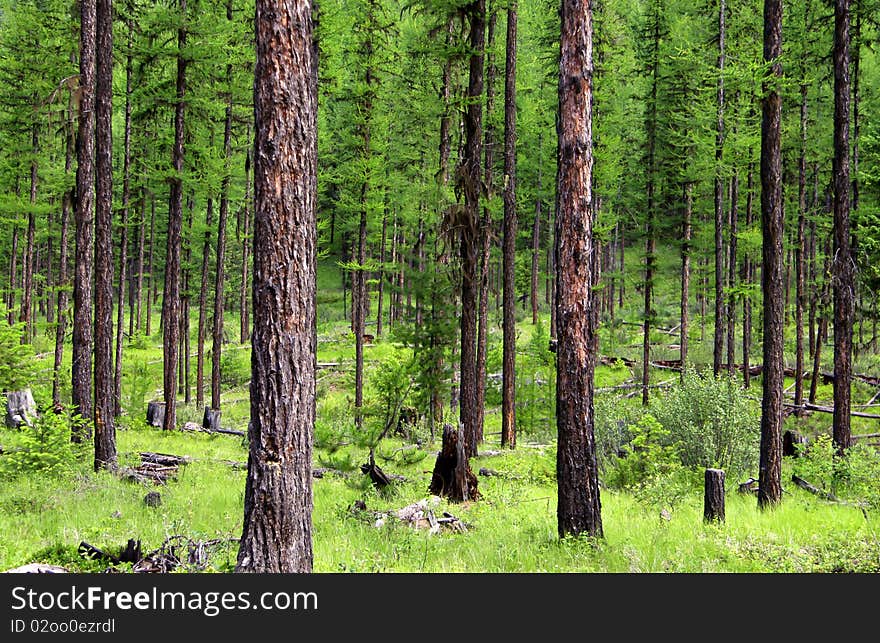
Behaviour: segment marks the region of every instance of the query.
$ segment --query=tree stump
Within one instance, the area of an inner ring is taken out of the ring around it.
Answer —
[[[214,409],[206,407],[204,411],[203,423],[202,424],[203,428],[207,429],[213,432],[217,431],[221,428],[220,423],[221,412],[220,409]]]
[[[449,424],[445,424],[443,431],[443,437],[442,448],[437,457],[435,464],[429,489],[432,494],[447,498],[453,502],[462,502],[479,499],[477,478],[470,468],[469,462],[464,450],[464,445],[457,430]]]
[[[786,430],[783,435],[783,456],[799,457],[802,449],[808,443],[806,437],[796,431]]]
[[[159,492],[151,491],[144,496],[144,502],[147,506],[152,507],[157,507],[161,505],[161,496]]]
[[[36,404],[31,391],[29,388],[21,391],[13,391],[6,394],[7,398],[6,407],[6,416],[5,420],[7,428],[18,428],[23,425],[31,426],[33,421],[37,414]]]
[[[724,523],[725,517],[724,471],[719,469],[706,469],[705,474],[704,513],[704,522],[715,522]]]
[[[146,415],[146,419],[148,426],[162,428],[163,426],[165,415],[165,403],[158,401],[152,401],[148,403]]]

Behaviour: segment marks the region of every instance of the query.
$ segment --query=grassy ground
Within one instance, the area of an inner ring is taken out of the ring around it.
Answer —
[[[528,369],[529,342],[542,331],[521,318],[517,349],[523,352],[517,382],[532,382],[521,387],[519,448],[514,452],[484,455],[472,461],[474,472],[485,466],[501,475],[479,476],[480,500],[462,506],[442,502],[432,510],[437,516],[446,510],[467,524],[467,532],[431,534],[390,519],[377,528],[377,512],[395,510],[426,498],[437,445],[422,431],[419,447],[395,437],[382,442],[377,463],[387,472],[406,477],[390,494],[378,494],[355,468],[366,460],[366,449],[356,441],[341,447],[323,434],[350,435],[354,348],[343,316],[339,274],[332,262],[325,261],[319,271],[318,361],[339,364],[318,374],[318,427],[323,436],[315,455],[315,467],[332,466],[345,471],[314,480],[314,538],[316,572],[791,572],[880,571],[877,513],[824,501],[789,484],[791,463],[786,462],[784,474],[785,500],[775,511],[758,511],[754,496],[735,493],[735,480],[727,497],[727,521],[722,526],[702,523],[702,495],[696,488],[670,506],[645,503],[628,493],[603,488],[601,500],[605,538],[598,542],[557,538],[554,430],[548,399],[552,397],[552,372]],[[174,482],[158,487],[162,505],[150,508],[142,500],[151,487],[91,471],[91,457],[86,449],[73,466],[52,475],[35,473],[0,477],[0,570],[35,561],[63,564],[73,569],[92,571],[101,568],[76,554],[81,540],[114,551],[130,538],[141,539],[145,551],[160,548],[170,537],[181,536],[194,541],[219,541],[211,550],[207,571],[229,571],[234,565],[243,512],[244,470],[231,464],[247,461],[247,445],[237,436],[163,432],[143,425],[145,401],[161,397],[161,337],[156,309],[152,337],[131,337],[125,353],[123,412],[117,434],[121,464],[135,464],[140,451],[170,453],[192,457]],[[244,430],[248,419],[249,349],[232,341],[224,349],[223,426]],[[638,357],[641,333],[636,326],[606,324],[602,331],[602,353]],[[366,348],[368,381],[378,366],[406,359],[407,351],[389,340],[380,340]],[[483,453],[498,450],[500,396],[489,390]],[[596,372],[596,389],[618,385],[639,374],[623,366],[602,366]],[[816,415],[786,422],[812,436],[827,431],[831,416]],[[38,401],[49,399],[50,355],[37,363],[42,372],[33,388]],[[692,355],[711,361],[711,348],[699,342],[699,320],[694,325]],[[19,446],[21,436],[12,430],[0,430],[0,442],[7,452]],[[179,408],[180,421],[201,421],[201,410],[194,402]],[[660,309],[674,309],[674,292],[659,292]],[[620,310],[618,319],[638,321],[638,305]],[[856,432],[876,430],[876,420],[856,420]],[[500,323],[493,319],[489,347],[500,342]],[[226,325],[237,339],[238,318],[230,314]],[[831,398],[831,385],[819,387],[820,403]],[[658,347],[656,357],[675,357],[673,349]],[[654,382],[675,377],[668,371],[656,371]],[[47,353],[50,340],[42,336],[36,350]],[[857,387],[855,401],[867,399],[871,392]],[[861,367],[878,369],[867,357]],[[364,503],[367,509],[354,510],[356,500]],[[667,257],[670,271],[675,259]]]

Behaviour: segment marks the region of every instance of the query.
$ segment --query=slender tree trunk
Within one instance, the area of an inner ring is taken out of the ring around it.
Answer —
[[[211,405],[213,409],[220,409],[221,383],[221,366],[224,320],[225,296],[225,264],[226,232],[229,208],[229,191],[232,148],[231,143],[233,112],[232,95],[231,91],[226,104],[224,131],[224,174],[221,183],[220,203],[217,236],[214,311],[213,316]],[[228,21],[233,21],[233,11],[232,0],[227,0],[226,11]],[[232,85],[232,64],[227,64],[226,72],[227,82]]]
[[[503,329],[502,418],[501,445],[512,448],[516,446],[515,384],[516,362],[515,266],[517,229],[518,225],[516,207],[516,67],[517,5],[514,1],[507,10],[504,122],[504,182],[503,287]],[[533,323],[536,323],[536,299],[537,283],[536,266],[537,254],[533,251],[532,301],[533,311]],[[540,220],[540,207],[537,207],[535,218],[537,224]]]
[[[115,471],[117,464],[114,418],[114,399],[115,395],[112,366],[113,313],[112,181],[112,0],[96,0],[96,90],[95,199],[95,243],[94,252],[95,278],[94,419],[95,471],[104,468]]]
[[[311,3],[307,0],[286,0],[282,3],[256,0],[256,56],[254,102],[256,133],[254,178],[255,196],[253,297],[254,319],[251,397],[250,452],[245,495],[243,528],[236,572],[310,573],[313,567],[312,530],[311,446],[315,415],[316,318],[315,313],[316,242],[316,128],[317,92],[313,80]]]
[[[687,182],[684,187],[684,196],[685,204],[682,228],[681,265],[681,289],[680,312],[680,362],[682,367],[681,376],[683,381],[688,364],[689,322],[690,262],[692,227],[691,221],[693,206],[693,182]]]
[[[74,197],[73,189],[65,191],[62,197],[61,219],[60,224],[60,255],[58,283],[59,287],[57,302],[57,318],[53,372],[53,390],[52,395],[53,405],[61,405],[60,374],[62,365],[67,323],[68,290],[68,257],[70,212]],[[65,121],[65,176],[70,174],[74,154],[74,136],[67,117]],[[68,115],[73,113],[72,103],[68,109]]]
[[[750,294],[746,294],[743,299],[743,324],[742,347],[743,380],[744,388],[750,388],[751,375],[750,370],[750,361],[752,330],[752,303]],[[749,230],[753,224],[754,179],[753,166],[750,148],[747,184],[746,226]],[[746,252],[743,259],[742,270],[742,283],[746,286],[750,286],[752,282],[752,260],[750,254]]]
[[[378,294],[376,326],[376,338],[381,337],[382,330],[384,295],[385,273],[385,261],[387,233],[388,207],[388,191],[386,188],[385,203],[385,207],[382,220],[382,229],[380,247],[379,265]]]
[[[758,505],[762,509],[777,505],[782,499],[781,473],[782,455],[781,435],[784,374],[783,307],[783,223],[780,138],[781,102],[778,85],[783,72],[779,59],[782,49],[782,0],[764,0],[764,62],[770,65],[772,75],[764,82],[762,103],[761,198],[763,242],[762,286],[763,296],[763,361],[761,430]]]
[[[717,96],[717,120],[715,154],[715,228],[715,312],[714,335],[713,370],[715,377],[720,376],[724,343],[724,294],[723,290],[724,282],[723,221],[723,187],[722,170],[724,139],[724,111],[725,107],[724,86],[725,44],[725,15],[726,11],[725,0],[719,0],[719,42]]]
[[[530,295],[532,314],[532,322],[535,326],[538,321],[538,312],[539,308],[538,297],[538,274],[539,262],[542,207],[542,137],[539,133],[538,144],[538,163],[537,190],[538,196],[535,202],[535,213],[532,230],[532,254],[530,282],[531,290]]]
[[[165,282],[163,294],[163,339],[165,415],[163,425],[164,430],[176,430],[176,372],[178,357],[181,308],[180,293],[181,263],[181,234],[183,219],[182,175],[184,155],[186,74],[187,60],[183,55],[186,45],[187,35],[185,27],[181,26],[177,32],[178,50],[176,77],[176,102],[174,116],[174,142],[172,156],[174,175],[170,180],[170,192],[169,215],[166,248]],[[185,21],[187,10],[186,0],[179,0],[180,20]]]
[[[150,192],[150,208],[151,212],[150,225],[150,246],[148,260],[149,270],[147,284],[147,295],[145,303],[145,330],[147,337],[152,335],[151,323],[154,297],[155,278],[154,273],[155,269],[154,258],[155,236],[155,223],[156,219],[155,208],[155,195]]]
[[[491,117],[494,110],[495,96],[495,82],[497,75],[497,68],[493,51],[497,13],[493,6],[488,23],[486,91],[486,118],[484,152],[485,156],[484,179],[486,198],[483,204],[483,214],[480,226],[481,255],[480,262],[480,286],[476,365],[476,424],[475,435],[476,443],[483,442],[483,429],[485,413],[486,363],[488,324],[488,303],[489,295],[491,239],[494,234],[491,212],[489,202],[494,196],[493,171],[496,136]]]
[[[191,403],[190,369],[190,315],[191,293],[191,247],[192,225],[194,213],[194,196],[191,192],[187,197],[185,231],[182,237],[183,241],[181,309],[180,314],[180,348],[179,373],[179,392],[184,394],[184,401],[187,406]]]
[[[140,196],[140,215],[138,237],[138,252],[137,259],[136,298],[134,310],[135,318],[130,321],[130,334],[134,335],[135,332],[140,333],[142,326],[142,298],[144,262],[146,235],[146,189],[141,187]]]
[[[800,108],[800,150],[798,162],[798,205],[797,242],[795,246],[796,294],[795,320],[796,342],[796,357],[794,403],[798,418],[802,415],[802,407],[804,400],[804,344],[803,317],[805,293],[805,266],[804,255],[806,224],[806,161],[807,139],[807,83],[802,83],[800,90],[801,97]]]
[[[72,383],[72,405],[83,418],[92,419],[91,381],[92,375],[92,289],[91,284],[93,260],[94,172],[95,51],[95,37],[96,5],[95,0],[81,0],[80,57],[80,93],[77,150],[77,196],[75,216],[74,300],[71,379]],[[81,442],[91,436],[91,429],[84,427],[73,427],[71,438],[73,442]]]
[[[439,183],[444,186],[448,184],[449,174],[449,159],[451,152],[451,142],[450,125],[452,120],[450,108],[451,99],[452,66],[453,60],[450,55],[445,61],[443,68],[441,94],[443,105],[443,111],[440,122],[439,167]],[[450,17],[447,22],[446,31],[446,41],[447,47],[451,45],[454,22],[454,18]]]
[[[651,96],[649,100],[647,120],[647,178],[646,233],[644,294],[644,309],[642,369],[642,402],[645,407],[649,402],[650,363],[650,334],[654,319],[652,307],[653,293],[653,284],[656,261],[655,252],[655,189],[656,169],[655,156],[656,150],[657,102],[659,74],[660,20],[659,12],[654,14],[654,25],[652,59],[650,64],[651,82]],[[655,6],[655,13],[660,11]]]
[[[250,233],[250,181],[249,177],[251,150],[248,149],[245,168],[245,201],[242,231],[243,247],[242,272],[240,296],[240,344],[246,344],[250,337],[249,304],[247,283],[248,284],[249,253],[250,245],[249,237]]]
[[[594,252],[592,196],[592,124],[591,105],[593,64],[592,57],[592,3],[588,0],[562,0],[561,25],[558,139],[558,189],[559,210],[556,229],[559,281],[556,300],[559,333],[557,347],[557,477],[558,495],[557,520],[559,536],[586,534],[592,537],[603,537],[593,422],[593,378],[596,359],[594,344],[596,315],[591,258]]]
[[[13,220],[12,227],[13,227],[12,236],[11,252],[9,274],[9,283],[10,285],[7,302],[7,321],[9,325],[15,324],[14,311],[16,298],[17,276],[17,264],[19,237],[19,232],[17,224]]]
[[[25,323],[21,339],[22,344],[31,343],[34,333],[33,301],[35,266],[36,261],[35,254],[35,237],[36,231],[35,210],[37,195],[38,171],[37,163],[38,147],[38,129],[36,123],[32,127],[32,152],[34,157],[30,165],[30,207],[28,211],[28,220],[25,253],[23,265],[23,294],[19,321]]]
[[[833,435],[834,442],[841,453],[852,445],[850,414],[851,405],[852,352],[854,305],[854,262],[852,254],[850,234],[850,138],[849,134],[850,104],[850,0],[835,0],[834,67],[834,154],[833,172],[834,200],[834,251],[832,264],[834,317],[834,396]]]
[[[213,198],[209,196],[207,202],[201,273],[201,286],[199,296],[199,313],[197,343],[196,403],[201,408],[204,403],[204,348],[207,330],[207,297],[208,291],[211,227],[213,223]]]
[[[469,44],[470,48],[469,79],[465,117],[465,147],[462,166],[465,217],[461,232],[460,249],[462,282],[461,293],[460,353],[460,418],[463,429],[465,452],[468,457],[476,457],[478,436],[476,347],[477,341],[478,273],[479,209],[481,177],[483,65],[485,21],[485,0],[474,0],[465,7],[470,23]]]
[[[115,351],[114,390],[113,408],[114,416],[119,416],[121,412],[122,370],[125,311],[125,289],[127,277],[126,271],[128,263],[128,226],[131,191],[130,185],[131,161],[131,135],[132,43],[131,28],[129,28],[126,61],[126,92],[124,116],[123,186],[121,220],[120,225],[120,265],[118,281],[116,342]]]

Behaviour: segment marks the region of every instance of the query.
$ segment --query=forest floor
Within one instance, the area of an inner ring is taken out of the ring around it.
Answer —
[[[737,492],[738,480],[729,480],[725,523],[704,523],[702,489],[697,486],[648,496],[602,484],[603,540],[559,539],[556,528],[555,448],[551,406],[552,372],[536,347],[545,337],[544,323],[533,328],[530,317],[519,320],[518,351],[522,350],[517,450],[500,450],[500,395],[493,384],[487,391],[485,442],[471,466],[479,481],[480,499],[459,505],[429,496],[428,487],[439,442],[420,424],[376,444],[376,463],[396,480],[380,493],[358,469],[368,458],[368,443],[354,435],[350,427],[354,348],[341,314],[342,298],[333,264],[328,262],[319,274],[319,362],[337,365],[318,372],[318,411],[314,464],[314,570],[325,572],[880,572],[880,522],[876,508],[826,500],[797,487],[791,480],[793,458],[783,464],[784,501],[772,511],[759,511],[754,494]],[[79,552],[81,542],[115,555],[133,538],[158,559],[179,561],[178,571],[232,571],[241,530],[247,454],[246,440],[233,435],[165,431],[145,425],[145,401],[161,398],[161,352],[157,316],[152,337],[134,336],[126,349],[122,415],[116,428],[121,467],[138,467],[143,452],[182,455],[188,459],[166,483],[134,482],[105,472],[93,473],[88,446],[69,465],[50,472],[25,471],[0,477],[0,571],[36,561],[63,566],[73,571],[103,571],[109,562],[85,559]],[[249,349],[232,340],[223,350],[223,427],[246,432],[248,412]],[[392,333],[367,346],[367,379],[408,357]],[[639,329],[625,324],[605,325],[602,354],[637,356]],[[595,384],[599,391],[628,383],[639,373],[619,363],[599,366]],[[830,415],[815,413],[806,418],[788,417],[786,425],[812,437],[828,430]],[[500,323],[490,328],[489,374],[500,368]],[[2,429],[0,442],[6,455],[22,443],[20,432]],[[201,422],[201,409],[193,402],[179,405],[178,420]],[[617,405],[639,405],[625,388],[605,392]],[[853,423],[855,432],[880,431],[880,421],[864,418]],[[695,322],[693,356],[705,360],[710,349],[699,342],[699,321]],[[36,400],[46,400],[47,383],[34,382]],[[668,381],[678,375],[658,368],[654,382]],[[854,403],[864,402],[872,391],[854,388]],[[831,385],[821,385],[818,400],[829,400]],[[635,319],[638,312],[623,310],[618,320]],[[230,316],[226,324],[234,336],[238,319]],[[160,494],[159,502],[146,503],[148,492]],[[862,360],[862,368],[878,370],[874,362]],[[658,346],[656,359],[664,359],[664,349]],[[751,391],[760,396],[759,378]],[[131,562],[115,566],[131,570]]]

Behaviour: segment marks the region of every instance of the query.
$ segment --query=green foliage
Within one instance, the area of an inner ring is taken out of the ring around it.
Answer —
[[[221,353],[220,365],[221,375],[221,385],[228,387],[232,387],[241,386],[247,383],[251,377],[251,364],[249,352],[242,350],[226,350]]]
[[[715,378],[710,375],[702,375],[691,369],[686,372],[682,383],[673,387],[662,397],[656,396],[651,406],[651,412],[669,433],[669,440],[675,445],[683,465],[693,468],[720,468],[726,470],[726,480],[737,480],[754,474],[758,461],[760,437],[758,408],[756,404],[746,396],[738,381],[725,377]]]
[[[794,473],[814,485],[842,499],[865,504],[874,510],[880,509],[880,457],[874,448],[862,443],[858,443],[846,450],[843,455],[839,454],[830,436],[823,433],[805,447],[803,447],[799,457],[795,459],[793,467]]]
[[[31,384],[35,377],[35,362],[33,356],[34,351],[32,345],[20,343],[24,327],[24,323],[8,324],[1,319],[6,315],[5,308],[0,307],[0,391],[11,391],[23,389]]]
[[[136,359],[129,362],[123,370],[122,397],[122,410],[130,416],[140,416],[144,410],[145,400],[155,381],[155,376],[146,359]]]
[[[13,477],[40,472],[41,475],[59,475],[68,471],[72,468],[84,447],[70,442],[72,428],[87,426],[88,422],[77,414],[57,413],[50,406],[43,409],[35,419],[32,426],[23,425],[17,430],[19,446],[0,458],[0,476]]]
[[[555,354],[549,350],[550,340],[549,330],[543,319],[539,318],[538,324],[533,327],[531,336],[517,353],[516,378],[517,427],[521,433],[532,438],[546,438],[555,434],[555,417],[556,381]]]

